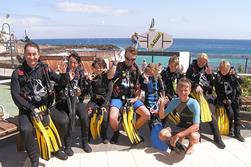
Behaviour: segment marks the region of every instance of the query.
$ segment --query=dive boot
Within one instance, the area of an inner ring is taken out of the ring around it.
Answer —
[[[234,136],[235,138],[241,142],[245,142],[245,138],[243,136],[242,137],[240,133],[236,133]]]
[[[119,134],[119,130],[115,131],[113,136],[112,137],[110,141],[111,144],[116,144],[118,142]]]
[[[214,140],[217,147],[221,149],[224,149],[226,147],[222,140],[220,139],[215,140],[217,139]]]
[[[64,150],[65,153],[69,156],[73,156],[74,153],[72,149],[70,148],[72,147],[66,147]]]
[[[83,141],[82,146],[83,150],[87,153],[93,152],[92,151],[92,149],[88,143],[84,143]]]
[[[53,153],[51,154],[61,160],[67,160],[68,159],[68,155],[60,149],[59,151]]]

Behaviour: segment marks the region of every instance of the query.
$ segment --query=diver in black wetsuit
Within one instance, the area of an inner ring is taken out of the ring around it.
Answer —
[[[68,75],[58,75],[54,72],[49,69],[47,64],[45,64],[40,61],[39,47],[36,43],[30,42],[24,46],[24,53],[25,61],[12,73],[11,82],[11,91],[12,99],[19,109],[19,128],[21,135],[22,139],[24,142],[25,148],[30,159],[32,167],[38,167],[39,163],[39,151],[38,144],[33,133],[33,125],[31,122],[31,114],[37,114],[40,112],[38,108],[44,105],[48,108],[50,108],[52,104],[54,96],[52,87],[50,83],[50,80],[63,84],[66,84],[66,81],[70,79]],[[60,150],[54,154],[54,155],[63,160],[67,159],[67,155]],[[51,111],[54,109],[50,109]]]
[[[220,62],[219,69],[215,77],[215,88],[217,96],[216,101],[217,105],[222,106],[226,109],[229,121],[229,127],[230,131],[229,135],[234,137],[240,141],[243,142],[246,140],[241,136],[240,131],[241,124],[240,121],[240,116],[239,111],[240,113],[240,107],[241,83],[243,82],[239,76],[238,76],[233,68],[230,68],[230,63],[224,60]]]
[[[177,97],[177,96],[174,85],[176,81],[177,84],[178,82],[178,80],[184,76],[181,72],[180,66],[179,63],[179,58],[175,55],[171,57],[170,57],[168,65],[168,67],[161,72],[161,76],[164,84],[165,94],[169,99],[170,101],[173,97]]]
[[[92,151],[91,147],[90,147],[88,142],[89,128],[89,121],[88,114],[86,110],[86,104],[82,101],[84,101],[84,97],[87,92],[87,88],[86,77],[83,70],[80,65],[81,61],[80,57],[77,52],[72,51],[68,57],[68,62],[66,72],[70,73],[72,72],[74,73],[74,77],[72,81],[68,81],[68,85],[64,86],[56,84],[55,86],[56,98],[56,102],[55,106],[60,112],[52,112],[52,118],[54,121],[56,126],[59,130],[64,146],[64,151],[68,156],[72,156],[74,153],[71,148],[72,138],[72,134],[74,129],[75,123],[75,118],[77,114],[80,120],[81,134],[81,139],[83,150],[88,153]],[[59,116],[62,115],[62,117]]]
[[[114,69],[116,69],[117,62],[113,62],[111,69],[112,68],[113,68],[113,72],[109,71],[106,71],[107,66],[103,58],[96,58],[92,64],[93,69],[94,71],[90,77],[88,81],[88,85],[90,87],[88,88],[90,96],[90,100],[87,105],[88,110],[87,108],[89,114],[92,115],[95,109],[97,109],[101,111],[103,110],[104,111],[103,116],[103,121],[101,125],[101,134],[102,141],[104,144],[108,144],[107,132],[108,124],[108,110],[109,108],[112,91],[112,80],[114,73]]]
[[[143,103],[139,100],[140,96],[140,88],[139,81],[140,71],[136,63],[135,63],[137,55],[137,50],[133,47],[128,47],[125,51],[125,61],[121,62],[118,63],[116,70],[116,72],[113,79],[113,90],[111,102],[110,107],[110,112],[109,119],[112,130],[113,128],[114,134],[109,142],[112,144],[116,144],[118,140],[119,136],[119,121],[118,119],[119,115],[119,111],[123,106],[123,101],[129,99],[131,104],[133,104],[134,110],[139,116],[135,124],[135,126],[137,130],[141,127],[142,127],[144,123],[150,119],[150,113]]]
[[[214,99],[212,96],[213,84],[214,83],[212,71],[210,67],[208,67],[208,57],[206,53],[201,53],[198,57],[196,61],[195,59],[189,67],[186,73],[186,77],[190,79],[192,83],[192,91],[200,95],[203,94],[207,101],[211,112],[212,114],[212,120],[209,124],[214,136],[214,141],[216,144],[220,149],[224,149],[225,145],[222,140],[219,130],[215,114]]]

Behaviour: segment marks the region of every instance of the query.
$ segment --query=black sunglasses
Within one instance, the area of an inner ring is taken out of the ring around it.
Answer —
[[[137,58],[131,59],[130,59],[126,57],[125,56],[126,60],[131,61],[135,61],[136,59]]]

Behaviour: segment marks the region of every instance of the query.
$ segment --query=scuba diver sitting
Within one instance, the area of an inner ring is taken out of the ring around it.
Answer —
[[[170,101],[173,97],[177,97],[175,89],[175,87],[177,86],[173,85],[177,83],[179,79],[183,77],[182,70],[180,67],[179,61],[179,57],[175,55],[171,57],[170,58],[168,63],[168,67],[161,72],[161,76],[164,84],[165,95],[168,96],[168,97]]]
[[[192,89],[191,94],[199,102],[201,109],[201,122],[208,122],[213,133],[215,143],[218,148],[223,149],[225,148],[225,145],[222,140],[219,130],[215,114],[214,99],[212,95],[214,80],[212,72],[212,70],[208,65],[208,55],[205,53],[200,53],[196,61],[195,59],[190,65],[186,73],[186,77],[191,80],[192,85]]]
[[[122,107],[124,99],[125,100],[130,99],[130,103],[133,104],[134,111],[136,111],[136,113],[140,115],[135,124],[136,129],[138,130],[145,122],[149,120],[150,116],[150,114],[148,110],[144,105],[139,99],[140,94],[140,90],[139,81],[140,71],[138,67],[135,62],[137,55],[137,50],[133,47],[129,46],[131,47],[126,48],[125,53],[125,61],[121,62],[118,63],[115,75],[114,76],[113,83],[113,87],[112,98],[110,106],[110,114],[109,118],[110,124],[114,132],[114,134],[109,142],[113,144],[117,143],[119,136],[119,112]]]
[[[68,156],[72,156],[74,153],[71,147],[72,143],[72,134],[75,127],[75,121],[76,115],[79,117],[81,130],[81,138],[82,146],[85,152],[91,152],[92,150],[88,143],[89,123],[88,114],[86,110],[86,104],[82,102],[86,93],[86,79],[84,75],[84,72],[80,65],[81,59],[77,52],[71,51],[68,57],[68,61],[66,69],[67,73],[73,73],[74,77],[72,81],[68,80],[66,87],[65,85],[55,84],[56,100],[55,106],[60,112],[52,112],[52,118],[55,122],[56,126],[60,132],[61,139],[64,145],[64,151]]]
[[[229,121],[229,135],[234,137],[240,141],[243,142],[246,140],[241,136],[240,131],[241,124],[240,121],[240,116],[239,111],[240,113],[240,109],[241,83],[243,82],[239,76],[238,76],[233,68],[230,68],[230,64],[227,60],[222,60],[219,65],[219,70],[216,75],[215,78],[215,88],[217,96],[216,100],[217,106],[224,106],[225,110],[226,110]]]
[[[163,128],[163,120],[160,120],[158,113],[159,113],[159,99],[161,96],[165,96],[163,81],[162,80],[159,71],[160,70],[158,64],[154,64],[150,63],[152,64],[148,64],[143,73],[140,77],[140,84],[141,90],[145,91],[145,99],[144,103],[150,112],[150,122],[149,120],[150,136],[151,146],[155,148],[163,151],[167,151],[168,147],[168,145],[164,142],[159,139],[159,133]]]
[[[89,114],[91,118],[90,130],[92,135],[92,137],[94,140],[98,137],[97,136],[101,137],[104,144],[108,144],[107,132],[108,124],[108,112],[112,91],[112,81],[113,75],[110,75],[112,71],[106,71],[107,67],[106,63],[103,58],[96,58],[92,64],[93,72],[88,81],[88,88],[90,96],[90,100],[87,105],[87,109]],[[113,64],[111,68],[115,68],[116,69],[117,62],[113,62]]]
[[[19,110],[19,128],[24,145],[31,162],[32,167],[37,167],[39,164],[39,148],[41,153],[43,153],[47,151],[46,155],[50,155],[50,150],[41,150],[42,148],[37,146],[39,141],[39,144],[45,144],[47,148],[52,146],[48,146],[49,143],[40,142],[43,136],[38,137],[43,133],[37,135],[37,141],[33,133],[34,125],[37,132],[38,131],[37,126],[33,124],[38,122],[41,126],[41,122],[45,117],[49,117],[48,110],[52,111],[56,109],[51,108],[54,99],[54,95],[52,86],[49,80],[53,80],[57,83],[65,84],[72,76],[66,75],[65,74],[59,75],[49,69],[48,66],[40,61],[40,52],[39,47],[36,43],[30,42],[24,46],[24,55],[25,61],[18,68],[13,71],[11,78],[11,92],[12,98],[14,102],[17,106]],[[58,151],[53,153],[57,157],[60,159],[65,160],[67,159],[67,155],[60,149]],[[46,107],[46,112],[41,114],[42,111],[39,110],[41,107],[45,109]],[[35,120],[34,119],[38,120],[32,124],[31,120]],[[48,122],[50,126],[52,124],[51,120]],[[61,142],[59,141],[58,147],[60,147]],[[48,136],[54,138],[55,140],[55,136]],[[50,144],[56,144],[55,142]],[[46,157],[50,159],[50,156]],[[51,128],[49,125],[49,130]]]
[[[148,64],[143,73],[140,77],[140,86],[141,90],[145,91],[145,99],[144,103],[150,112],[156,110],[157,113],[158,111],[158,104],[157,104],[160,94],[164,95],[164,86],[161,78],[159,72],[159,68],[157,64]],[[151,116],[150,120],[155,119],[155,115],[157,114],[151,114]]]
[[[176,122],[169,122],[168,127],[161,130],[159,134],[159,138],[163,141],[168,141],[172,147],[177,147],[182,144],[177,145],[177,143],[182,143],[183,139],[187,137],[189,141],[187,148],[183,147],[182,149],[186,149],[186,154],[192,154],[194,150],[193,149],[194,145],[199,142],[200,134],[198,133],[200,122],[200,107],[198,103],[195,99],[189,97],[191,89],[191,82],[186,78],[181,78],[178,82],[177,87],[177,91],[178,97],[173,99],[169,102],[168,97],[161,96],[160,101],[159,115],[162,120],[167,116],[171,114],[176,115]],[[165,106],[168,102],[168,106],[165,110]]]

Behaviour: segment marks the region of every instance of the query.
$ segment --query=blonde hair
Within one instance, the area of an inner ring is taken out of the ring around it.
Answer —
[[[149,63],[151,64],[148,64],[144,71],[144,73],[148,73],[146,72],[151,71],[153,72],[154,79],[155,78],[159,77],[159,74],[160,68],[158,64]]]
[[[220,69],[222,67],[226,68],[230,68],[230,62],[226,60],[221,60],[221,61],[218,68]]]
[[[134,55],[137,55],[137,49],[131,46],[130,46],[126,48],[125,51],[125,55],[128,53],[130,53]]]
[[[191,89],[192,85],[191,87],[191,82],[188,78],[184,77],[182,78],[178,81],[177,88],[177,90],[183,87],[189,87],[190,91]]]
[[[202,58],[207,60],[208,63],[208,55],[205,53],[201,53],[199,54],[197,59],[198,59]]]
[[[170,57],[168,64],[175,63],[177,65],[179,65],[179,57],[176,55],[172,55],[174,56]]]

